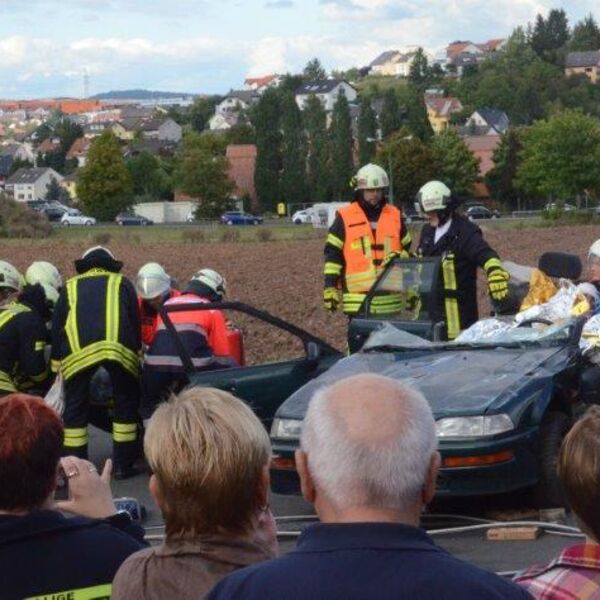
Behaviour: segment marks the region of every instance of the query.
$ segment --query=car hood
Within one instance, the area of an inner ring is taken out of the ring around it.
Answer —
[[[303,419],[310,399],[317,389],[358,373],[374,373],[408,381],[425,395],[431,406],[436,419],[456,415],[477,415],[514,410],[514,405],[521,399],[551,388],[553,376],[564,368],[569,356],[569,351],[566,347],[510,349],[504,348],[442,351],[360,352],[341,360],[326,372],[299,389],[284,402],[276,413],[278,418]]]

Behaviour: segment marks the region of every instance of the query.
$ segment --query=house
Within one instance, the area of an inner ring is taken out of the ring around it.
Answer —
[[[247,89],[255,91],[260,94],[265,90],[270,87],[276,87],[280,84],[281,80],[281,76],[274,74],[258,77],[249,77],[245,79],[245,85]]]
[[[235,112],[248,109],[249,107],[257,102],[260,96],[255,90],[232,90],[225,97],[215,108],[215,114],[223,114]]]
[[[229,169],[228,174],[230,178],[235,184],[234,195],[238,198],[249,197],[251,204],[250,209],[255,211],[258,207],[258,201],[254,181],[257,153],[257,149],[255,145],[251,144],[242,144],[238,145],[228,145],[226,151],[226,156],[229,162]]]
[[[35,159],[35,156],[30,144],[24,143],[10,143],[0,147],[0,155],[10,155],[15,160],[29,161],[29,162],[33,163]]]
[[[317,81],[307,82],[297,89],[295,95],[296,103],[302,111],[306,103],[311,95],[315,95],[322,103],[327,112],[333,111],[335,103],[340,93],[344,93],[349,103],[355,102],[357,98],[357,90],[351,85],[344,80],[334,79],[326,79]]]
[[[133,104],[134,105],[126,105],[120,108],[120,120],[127,119],[147,119],[152,117],[154,112],[154,108],[149,106],[141,106]]]
[[[463,107],[459,99],[454,97],[443,97],[438,95],[430,96],[425,95],[425,101],[428,118],[434,133],[439,134],[449,126],[451,117],[454,114],[462,111]]]
[[[582,75],[587,76],[594,85],[598,81],[600,72],[600,51],[589,51],[587,52],[571,52],[567,54],[565,65],[565,76]]]
[[[215,113],[209,120],[208,126],[211,131],[225,131],[237,124],[239,118],[237,113],[232,112],[230,113]]]
[[[139,125],[139,129],[145,138],[156,139],[175,143],[179,143],[182,138],[182,127],[175,121],[171,118],[163,119],[156,118],[144,121]]]
[[[59,183],[62,183],[63,177],[51,168],[45,167],[43,168],[23,168],[19,169],[8,178],[5,185],[6,192],[11,194],[16,201],[21,202],[44,199],[46,195],[48,186],[53,178]]]
[[[464,127],[460,128],[459,133],[467,135],[470,133],[480,135],[499,135],[503,134],[508,130],[510,123],[508,117],[505,112],[492,108],[482,108],[475,111],[467,120]]]
[[[116,137],[124,141],[128,141],[133,140],[142,123],[142,119],[132,118],[128,118],[117,122],[111,123],[110,128],[112,132],[116,135]]]
[[[36,149],[37,153],[42,155],[47,154],[51,154],[60,151],[60,138],[56,137],[49,137],[44,140],[38,145]]]
[[[415,50],[404,54],[396,50],[383,52],[373,61],[369,65],[371,74],[385,76],[408,77],[412,63],[416,54]]]
[[[83,127],[84,137],[91,139],[97,137],[103,133],[107,129],[111,128],[113,124],[113,121],[94,121],[89,123]]]
[[[493,154],[501,140],[501,136],[497,134],[495,135],[484,135],[464,136],[463,140],[467,146],[479,161],[479,174],[482,178],[494,167]]]
[[[499,51],[503,49],[506,44],[507,39],[497,38],[481,43],[474,43],[470,41],[457,41],[450,43],[446,49],[445,57],[441,62],[442,66],[449,70],[453,70],[461,77],[466,66],[479,64]]]
[[[78,174],[76,170],[64,177],[61,183],[62,187],[67,191],[71,200],[75,202],[78,200],[77,196],[76,185]]]
[[[78,164],[79,168],[84,166],[86,164],[87,156],[91,143],[90,138],[82,137],[75,140],[69,149],[66,155],[66,159],[76,159]]]

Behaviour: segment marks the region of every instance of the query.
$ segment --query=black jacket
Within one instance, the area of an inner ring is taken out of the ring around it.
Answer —
[[[62,289],[54,311],[52,326],[52,365],[54,370],[62,369],[65,379],[69,379],[79,372],[108,360],[119,363],[133,374],[137,375],[141,342],[141,330],[137,295],[131,282],[122,275],[98,268],[69,280]]]
[[[424,257],[437,256],[449,256],[454,255],[453,263],[456,276],[457,291],[455,292],[458,302],[460,322],[460,329],[465,329],[478,320],[477,291],[477,267],[483,267],[489,259],[499,257],[484,239],[480,228],[467,218],[461,215],[454,214],[449,230],[438,242],[434,244],[435,228],[428,224],[424,225],[422,229],[417,252]],[[450,296],[450,292],[444,291],[437,299],[432,310],[435,321],[445,321],[445,299]],[[440,290],[444,290],[444,283],[442,273],[440,273]]]
[[[13,600],[35,597],[75,598],[80,597],[104,599],[109,597],[113,578],[121,564],[129,555],[145,547],[142,528],[131,523],[129,516],[120,514],[105,520],[98,520],[79,517],[67,518],[57,511],[39,510],[24,516],[12,516],[0,515],[0,597],[4,600]],[[68,593],[80,590],[81,596]]]
[[[17,302],[8,305],[0,309],[0,393],[7,393],[26,389],[32,385],[41,384],[47,379],[48,372],[44,352],[47,336],[46,327],[44,321],[37,311],[22,303]]]

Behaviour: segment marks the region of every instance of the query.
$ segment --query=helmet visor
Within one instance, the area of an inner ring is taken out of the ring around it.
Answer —
[[[136,289],[140,297],[146,300],[156,298],[165,294],[169,291],[171,284],[170,279],[158,276],[138,276],[136,280]]]

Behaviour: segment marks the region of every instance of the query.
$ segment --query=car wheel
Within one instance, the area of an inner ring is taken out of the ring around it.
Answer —
[[[253,223],[255,225],[259,225],[260,223],[260,221],[258,220],[254,220]]]
[[[68,226],[71,224],[67,221],[64,221],[62,222],[63,226]]]
[[[93,224],[92,221],[88,220],[87,219],[84,223],[85,226],[91,226]]]
[[[491,218],[494,219],[500,218],[496,215],[492,215]]]
[[[226,223],[226,225],[230,225],[229,226],[233,225],[233,221],[229,220],[227,220]]]
[[[303,224],[302,223],[302,220],[298,219],[296,219],[295,221],[294,219],[294,224],[299,225]]]
[[[535,508],[550,508],[567,507],[567,502],[557,474],[557,464],[559,451],[563,440],[570,428],[572,423],[571,418],[563,412],[555,411],[549,411],[544,417],[539,430],[539,453],[538,458],[539,480],[532,490],[532,503]]]

